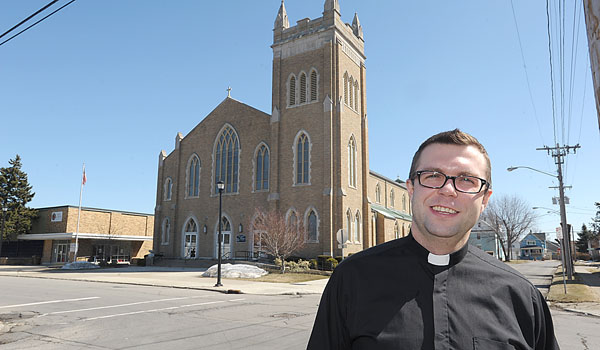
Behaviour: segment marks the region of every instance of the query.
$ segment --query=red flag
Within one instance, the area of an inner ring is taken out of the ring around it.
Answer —
[[[86,173],[85,174],[85,169],[84,167],[82,181],[82,185],[85,185],[87,180]]]

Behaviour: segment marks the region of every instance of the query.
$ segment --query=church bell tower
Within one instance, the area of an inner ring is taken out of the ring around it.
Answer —
[[[299,20],[291,27],[283,0],[275,19],[272,46],[273,54],[271,140],[272,187],[269,200],[271,206],[284,212],[293,207],[297,212],[298,218],[306,220],[307,213],[314,209],[317,214],[318,235],[308,240],[304,249],[316,255],[341,256],[341,249],[338,245],[337,236],[343,233],[350,242],[344,249],[344,253],[359,251],[372,245],[368,238],[370,208],[367,197],[367,181],[369,173],[366,104],[365,62],[363,30],[355,12],[351,25],[343,22],[338,0],[325,0],[322,17],[314,19],[304,18]],[[355,225],[360,232],[350,232],[348,224],[350,218],[361,225]]]

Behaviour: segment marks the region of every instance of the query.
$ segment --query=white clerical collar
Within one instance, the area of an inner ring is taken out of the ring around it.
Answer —
[[[434,253],[429,253],[428,256],[428,262],[433,265],[438,266],[445,266],[449,265],[450,261],[450,254],[440,255],[432,254]]]

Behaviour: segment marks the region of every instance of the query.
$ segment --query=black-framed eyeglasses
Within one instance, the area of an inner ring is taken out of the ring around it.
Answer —
[[[473,194],[479,193],[484,187],[488,188],[490,183],[486,180],[478,177],[465,175],[453,176],[449,176],[440,172],[428,170],[422,170],[415,173],[420,185],[429,188],[438,189],[444,187],[448,180],[451,179],[454,187],[458,192]]]

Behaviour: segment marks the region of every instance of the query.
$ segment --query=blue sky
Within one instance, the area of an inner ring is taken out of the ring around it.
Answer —
[[[149,213],[154,212],[159,151],[173,151],[176,132],[186,134],[226,97],[228,85],[234,98],[270,114],[271,106],[272,27],[281,1],[197,1],[119,0],[89,1],[79,0],[12,40],[0,46],[0,166],[8,166],[8,160],[19,154],[36,194],[30,206],[78,205],[82,162],[86,164],[88,181],[83,192],[83,206]],[[600,137],[592,87],[584,19],[579,6],[574,17],[572,4],[567,4],[565,20],[564,89],[560,90],[558,6],[550,1],[556,108],[553,113],[545,1],[501,1],[376,1],[340,0],[342,19],[350,24],[356,11],[364,30],[367,73],[367,104],[371,169],[390,178],[406,178],[412,156],[420,143],[432,134],[457,127],[474,135],[485,145],[492,160],[494,196],[518,194],[532,206],[559,209],[552,202],[557,182],[551,177],[528,170],[505,171],[511,165],[525,165],[555,174],[554,159],[536,147],[581,143],[578,153],[567,157],[564,183],[574,187],[566,192],[572,202],[567,209],[568,220],[577,230],[594,216],[594,201],[600,201],[598,185]],[[0,31],[5,31],[50,1],[46,0],[7,0],[0,2]],[[324,0],[287,0],[285,4],[291,24],[301,19],[321,17]],[[552,233],[560,218],[541,209],[537,229]],[[60,0],[53,10],[68,1]]]

